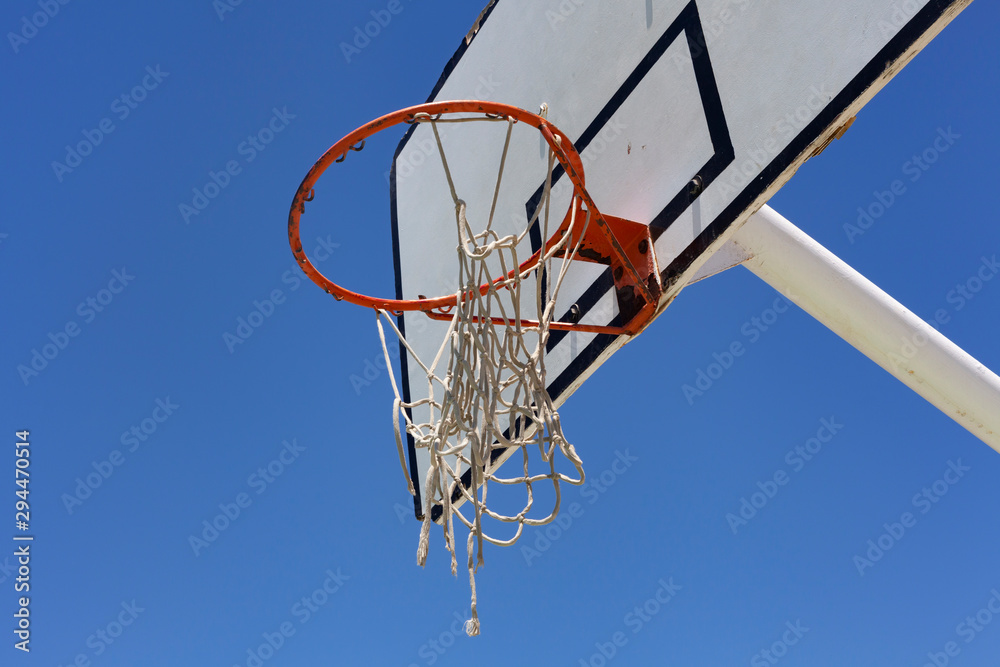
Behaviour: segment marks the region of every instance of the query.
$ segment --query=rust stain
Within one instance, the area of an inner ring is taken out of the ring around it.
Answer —
[[[576,254],[580,257],[588,259],[597,263],[607,264],[610,263],[610,257],[605,256],[594,250],[586,247],[581,247]]]
[[[810,154],[810,158],[820,155],[833,141],[842,138],[847,131],[853,124],[856,120],[858,116],[852,116],[842,125],[831,133],[824,141],[821,145]]]

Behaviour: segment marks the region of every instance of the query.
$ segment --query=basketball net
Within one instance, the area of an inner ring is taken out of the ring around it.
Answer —
[[[418,449],[426,449],[431,461],[425,482],[424,513],[417,553],[418,565],[423,566],[427,558],[432,517],[431,508],[441,505],[444,540],[451,557],[452,575],[457,575],[455,520],[469,529],[466,547],[471,596],[471,618],[464,626],[469,636],[479,634],[475,574],[483,562],[483,542],[504,546],[515,544],[525,527],[544,525],[556,518],[561,502],[560,483],[579,485],[585,480],[582,462],[563,435],[557,410],[546,389],[545,352],[560,286],[579,246],[566,248],[578,224],[587,229],[592,213],[576,214],[580,207],[573,206],[569,229],[560,242],[546,248],[538,264],[523,272],[516,248],[534,224],[541,224],[543,239],[549,239],[549,208],[555,156],[550,147],[543,196],[526,228],[520,234],[500,236],[492,227],[515,119],[505,117],[443,120],[420,113],[414,120],[431,124],[455,208],[459,278],[457,301],[443,342],[430,364],[420,359],[386,310],[376,310],[377,326],[395,397],[393,408],[395,433],[400,460],[411,495],[415,492],[406,467],[402,434],[404,429]],[[490,214],[484,228],[478,234],[466,216],[467,206],[457,193],[438,130],[439,122],[508,122],[507,132]],[[387,346],[383,318],[399,338],[410,357],[427,376],[428,397],[409,403],[402,399]],[[524,488],[524,508],[513,514],[497,511],[486,504],[490,483]],[[547,516],[530,519],[537,484],[552,484],[555,500]],[[499,477],[491,464],[512,451],[521,455],[522,467],[518,477]],[[502,538],[489,534],[483,524],[488,519],[511,525]],[[555,469],[559,455],[576,469],[573,478]],[[415,407],[430,412],[426,422],[415,423],[411,416]],[[527,284],[533,280],[533,294],[521,299]],[[531,459],[543,472],[528,472]],[[558,266],[550,260],[565,250]],[[468,517],[460,506],[463,502],[471,506]],[[471,474],[471,484],[462,484],[464,474]],[[525,320],[536,320],[538,325],[523,326]]]

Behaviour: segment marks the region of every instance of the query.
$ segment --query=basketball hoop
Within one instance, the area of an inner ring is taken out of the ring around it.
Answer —
[[[601,214],[585,188],[583,163],[571,140],[543,116],[504,104],[476,101],[426,103],[383,116],[350,133],[327,150],[307,174],[294,197],[289,216],[289,240],[294,255],[308,277],[336,299],[373,309],[394,395],[393,418],[400,462],[407,473],[401,435],[404,430],[417,448],[425,448],[432,459],[426,482],[425,508],[418,549],[418,564],[423,565],[427,556],[433,504],[441,505],[445,543],[451,555],[453,575],[457,569],[454,529],[456,519],[469,529],[467,548],[473,615],[465,630],[471,635],[479,634],[474,573],[483,562],[483,541],[506,546],[518,541],[524,527],[551,523],[560,508],[560,483],[583,484],[583,464],[562,433],[559,416],[546,389],[545,353],[550,330],[634,336],[651,320],[658,307],[661,290],[659,271],[648,226]],[[370,136],[399,124],[430,124],[455,208],[456,250],[459,260],[459,286],[454,294],[413,299],[390,299],[367,296],[344,288],[322,275],[306,256],[300,238],[300,219],[320,177],[333,162],[346,162],[351,151],[361,151]],[[488,220],[477,226],[469,221],[467,203],[458,195],[437,125],[470,122],[506,123],[506,138]],[[518,122],[536,128],[546,142],[548,157],[542,198],[523,232],[501,235],[492,227],[514,127]],[[574,260],[609,265],[613,277],[622,326],[608,326],[554,321],[555,303],[566,271]],[[390,316],[415,311],[450,324],[433,361],[422,361]],[[386,343],[383,321],[395,332],[407,354],[427,376],[429,397],[408,403],[401,398]],[[507,515],[487,505],[488,483],[523,487],[527,496],[522,510]],[[558,227],[549,224],[553,172],[558,164],[574,186],[568,207]],[[523,470],[519,477],[501,478],[492,466],[498,450],[522,452]],[[556,497],[549,515],[539,518],[528,516],[534,502],[533,484],[551,482]],[[545,242],[523,262],[518,262],[518,245],[536,224]],[[483,529],[485,520],[517,525],[512,535],[494,538]],[[557,451],[575,468],[575,477],[556,470]],[[529,446],[539,449],[533,461],[545,464],[545,472],[529,472]],[[411,417],[415,408],[429,412],[428,420],[417,422]],[[466,517],[459,506],[463,501],[473,505],[473,516]],[[462,484],[464,474],[471,474],[471,485]],[[408,490],[416,493],[407,474]]]
[[[450,319],[449,311],[456,305],[458,294],[410,300],[370,297],[347,289],[331,281],[318,271],[307,256],[301,243],[299,227],[305,204],[313,199],[315,183],[331,164],[345,162],[350,151],[361,151],[370,136],[397,125],[427,122],[465,122],[472,120],[513,121],[527,124],[538,129],[574,186],[575,196],[563,224],[548,240],[545,248],[526,260],[518,269],[523,274],[538,266],[541,255],[559,242],[574,211],[591,217],[594,223],[587,234],[579,233],[571,242],[580,244],[580,254],[574,259],[611,265],[620,301],[638,305],[624,326],[593,326],[577,323],[551,322],[551,329],[624,335],[634,335],[648,322],[656,308],[660,292],[659,276],[648,229],[645,225],[601,214],[585,187],[582,160],[567,136],[541,116],[510,105],[483,101],[453,101],[424,104],[400,110],[372,121],[349,134],[329,148],[310,170],[296,192],[289,215],[289,237],[292,250],[302,269],[310,279],[338,300],[393,313],[421,311],[432,317]],[[480,285],[480,294],[485,294],[490,286]],[[443,116],[464,114],[462,118],[448,119]]]

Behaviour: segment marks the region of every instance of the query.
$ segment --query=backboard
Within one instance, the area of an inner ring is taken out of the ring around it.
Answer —
[[[428,100],[487,99],[535,111],[547,103],[549,119],[571,138],[584,161],[587,187],[602,212],[649,225],[663,284],[661,310],[690,282],[713,253],[811,157],[846,130],[857,111],[972,0],[800,0],[793,4],[754,0],[496,0],[487,7],[446,68]],[[391,176],[392,207],[397,299],[455,293],[454,204],[448,192],[435,139],[426,123],[413,126],[397,149]],[[469,203],[470,218],[485,219],[493,196],[504,133],[470,127],[479,123],[449,126],[441,135],[459,194]],[[552,332],[547,355],[548,391],[559,406],[629,338],[605,334]],[[527,226],[543,182],[546,155],[535,132],[515,136],[498,206],[498,228],[516,232]],[[558,318],[600,325],[619,324],[610,271],[592,264],[574,263],[560,296]],[[400,316],[399,325],[417,354],[433,358],[448,325],[413,311]],[[421,518],[428,457],[410,443],[408,468],[416,490],[415,514]],[[407,355],[401,356],[403,398],[410,403],[426,392],[426,376],[409,372]],[[552,210],[565,210],[571,190],[557,169]],[[545,240],[534,229],[525,242],[525,258]],[[436,520],[441,508],[429,508]]]

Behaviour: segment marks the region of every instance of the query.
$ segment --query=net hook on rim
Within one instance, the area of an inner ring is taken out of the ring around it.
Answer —
[[[341,163],[345,161],[349,151],[360,152],[364,148],[366,140],[362,139],[359,144],[349,146],[347,151],[342,154],[340,158],[336,159],[336,163]],[[309,202],[309,199],[305,200]]]
[[[410,125],[422,122],[432,122],[440,120],[443,114],[439,113],[433,115],[425,112],[419,112],[410,115],[404,122]]]

